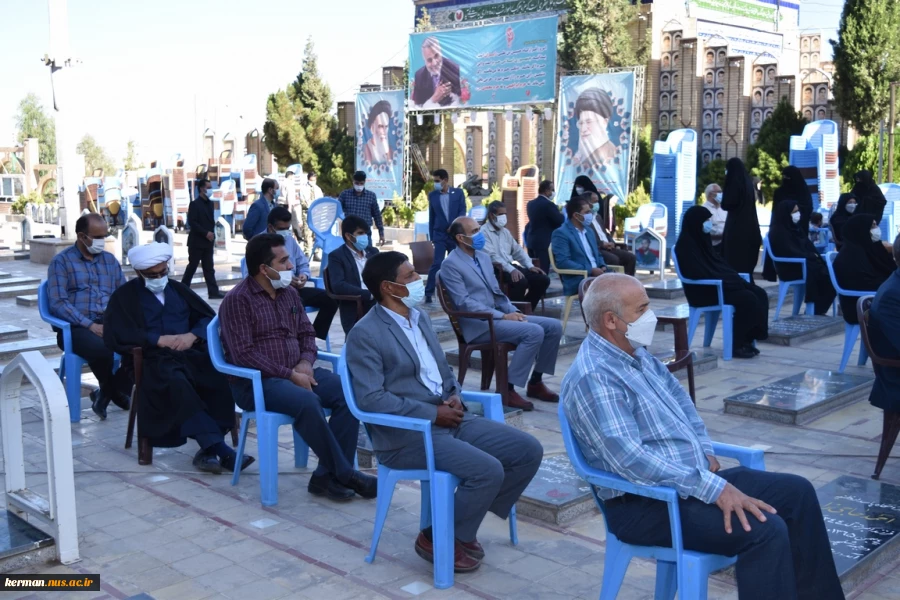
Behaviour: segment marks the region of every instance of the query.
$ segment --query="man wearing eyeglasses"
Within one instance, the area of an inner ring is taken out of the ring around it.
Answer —
[[[123,356],[123,361],[130,360],[134,347],[142,348],[143,372],[139,391],[139,435],[151,438],[154,446],[175,447],[184,444],[187,438],[195,438],[200,448],[193,460],[193,465],[200,471],[219,474],[234,469],[236,454],[224,441],[224,434],[234,426],[234,401],[227,381],[213,368],[206,344],[206,328],[215,314],[212,308],[188,287],[169,277],[168,268],[171,252],[169,245],[156,242],[131,249],[127,256],[139,276],[122,286],[111,296],[106,314],[103,336],[107,347]],[[241,468],[245,468],[255,460],[245,454]]]

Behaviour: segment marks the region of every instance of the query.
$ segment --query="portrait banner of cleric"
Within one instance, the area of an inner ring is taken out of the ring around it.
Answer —
[[[363,148],[363,159],[365,167],[376,167],[392,163],[394,152],[390,144],[390,132],[392,123],[393,109],[390,103],[386,100],[380,100],[374,104],[368,113],[367,121],[368,139]]]
[[[445,108],[459,106],[461,90],[460,68],[458,64],[449,59],[444,57],[440,42],[436,37],[429,36],[422,43],[421,52],[425,65],[416,71],[411,95],[412,101],[416,108],[430,109],[435,108]]]

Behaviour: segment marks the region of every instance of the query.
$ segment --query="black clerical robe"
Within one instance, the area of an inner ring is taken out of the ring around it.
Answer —
[[[143,279],[137,278],[118,288],[110,298],[104,317],[104,342],[112,350],[123,356],[123,362],[132,362],[131,352],[136,346],[143,349],[143,370],[139,398],[138,428],[140,436],[153,438],[153,446],[178,446],[186,442],[185,437],[194,436],[194,432],[184,431],[182,425],[195,423],[198,413],[205,412],[225,430],[234,423],[234,402],[226,379],[214,369],[209,358],[205,337],[205,326],[215,315],[214,310],[189,288],[171,279],[166,289],[167,304],[174,299],[169,311],[162,311],[163,317],[161,322],[159,311],[148,311],[148,302],[158,302],[145,287]],[[192,348],[183,352],[157,347],[158,336],[188,333],[193,332],[199,338]],[[179,322],[184,331],[172,331]],[[148,315],[155,323],[152,327],[147,324]]]

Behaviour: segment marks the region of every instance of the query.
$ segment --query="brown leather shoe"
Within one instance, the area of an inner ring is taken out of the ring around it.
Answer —
[[[463,542],[457,538],[457,542],[469,556],[479,561],[483,559],[485,555],[483,547],[476,539],[471,542]]]
[[[537,383],[530,383],[527,385],[526,392],[527,397],[541,400],[547,402],[559,402],[559,395],[550,391],[542,381]]]
[[[508,392],[506,406],[521,409],[524,411],[531,411],[535,409],[533,403],[524,399],[514,390],[509,390]]]
[[[461,573],[473,571],[480,567],[481,561],[469,555],[465,550],[459,540],[455,540],[454,551],[454,572]],[[432,540],[427,538],[424,531],[418,535],[415,544],[415,552],[422,558],[429,562],[434,563],[434,553]]]

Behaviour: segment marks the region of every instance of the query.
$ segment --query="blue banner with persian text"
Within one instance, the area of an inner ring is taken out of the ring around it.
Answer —
[[[356,169],[366,173],[366,188],[376,194],[378,199],[389,200],[397,196],[402,196],[403,188],[404,104],[405,99],[403,90],[381,92],[361,93],[356,96]]]
[[[409,50],[410,77],[409,86],[410,108],[414,110],[430,110],[545,102],[552,101],[555,95],[557,21],[556,16],[545,18],[477,27],[418,33],[410,35]]]

